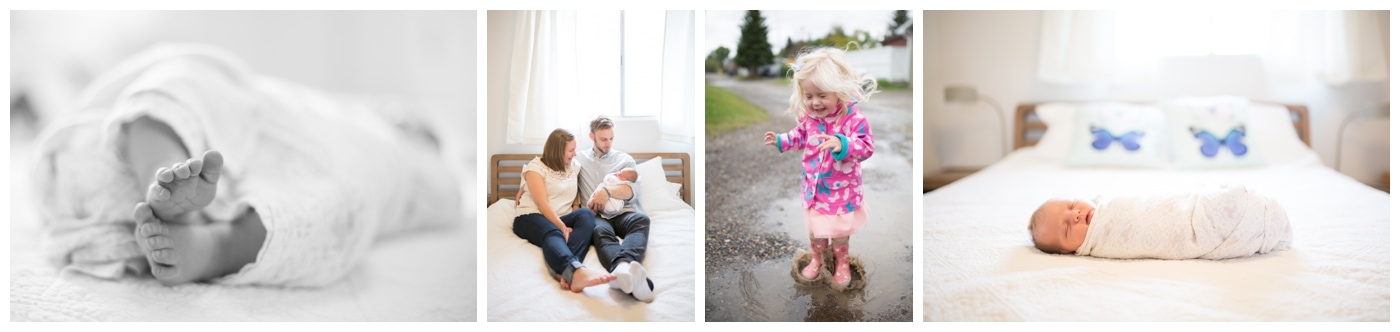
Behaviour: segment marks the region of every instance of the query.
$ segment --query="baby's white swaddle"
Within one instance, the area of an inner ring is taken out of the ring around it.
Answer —
[[[621,199],[609,197],[606,201],[603,211],[595,211],[605,218],[610,219],[619,215],[623,212],[622,210],[625,206],[625,202]],[[628,182],[621,179],[615,174],[608,174],[595,190],[593,195],[595,195],[600,191],[604,191],[604,188],[609,187],[626,184]]]
[[[259,214],[268,233],[255,263],[246,265],[240,272],[216,280],[221,283],[296,286],[317,286],[336,281],[355,266],[377,237],[405,230],[461,221],[456,182],[433,150],[406,138],[367,104],[332,98],[322,92],[250,72],[233,56],[213,48],[165,45],[138,56],[95,84],[86,94],[88,112],[101,114],[103,125],[85,122],[79,130],[103,132],[87,144],[49,144],[41,154],[110,156],[117,150],[121,125],[144,115],[169,124],[192,156],[213,148],[224,152],[226,166],[215,201],[205,211],[224,221],[249,206]],[[115,253],[97,267],[120,266],[145,259],[134,250],[130,214],[147,183],[124,189],[93,181],[93,188],[52,193],[45,198],[75,203],[54,204],[46,220],[51,238],[62,239],[56,243],[81,243],[108,237],[125,237],[128,241],[86,250]],[[94,205],[83,201],[112,202],[102,221],[76,223],[62,216],[89,213],[63,206]],[[50,246],[60,264],[76,265],[74,246]],[[110,162],[85,170],[128,177],[123,164]],[[45,186],[72,174],[50,174],[51,178],[39,178],[40,192],[51,193]],[[58,231],[75,235],[74,229],[90,229],[89,235],[60,237]],[[107,267],[98,277],[119,277],[121,272]]]
[[[1288,248],[1292,240],[1291,226],[1283,209],[1275,200],[1262,196],[1240,185],[1224,185],[1218,188],[1188,193],[1165,195],[1101,198],[1084,242],[1075,254],[1107,258],[1218,259],[1245,257]]]

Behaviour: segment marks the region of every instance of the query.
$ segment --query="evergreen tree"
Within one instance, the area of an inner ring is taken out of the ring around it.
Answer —
[[[749,10],[745,16],[743,24],[740,26],[741,34],[735,53],[735,64],[740,67],[747,68],[750,76],[759,76],[759,68],[773,63],[774,57],[772,50],[772,46],[768,41],[768,28],[765,24],[765,19],[758,10]]]
[[[889,29],[886,38],[901,34],[897,31],[898,28],[911,20],[907,10],[896,10],[892,22],[889,26]],[[908,31],[908,36],[912,38],[914,31],[911,27]]]

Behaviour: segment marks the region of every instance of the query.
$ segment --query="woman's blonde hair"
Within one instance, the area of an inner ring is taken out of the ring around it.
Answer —
[[[793,72],[791,83],[792,91],[788,112],[796,115],[798,120],[807,115],[806,105],[803,101],[803,92],[800,84],[801,80],[809,80],[820,89],[837,94],[841,115],[845,115],[850,102],[865,102],[875,93],[879,92],[877,80],[872,76],[860,74],[850,66],[846,59],[845,51],[828,46],[804,51],[788,69]]]
[[[543,163],[549,168],[554,171],[559,172],[565,171],[570,161],[563,159],[566,153],[567,143],[574,141],[574,135],[564,129],[556,129],[549,134],[544,146],[544,150],[541,158]]]

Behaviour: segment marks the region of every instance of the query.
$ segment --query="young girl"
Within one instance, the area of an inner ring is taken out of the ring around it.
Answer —
[[[804,219],[809,235],[813,259],[800,271],[801,277],[813,281],[821,276],[824,252],[830,244],[833,248],[835,267],[832,283],[842,287],[849,286],[852,278],[848,257],[848,237],[866,224],[867,218],[861,189],[862,179],[860,164],[874,153],[873,140],[867,120],[854,105],[878,92],[874,77],[859,75],[847,62],[843,51],[832,48],[821,48],[806,53],[793,64],[793,91],[788,112],[795,114],[798,125],[786,134],[765,133],[764,145],[775,145],[780,152],[802,150]]]

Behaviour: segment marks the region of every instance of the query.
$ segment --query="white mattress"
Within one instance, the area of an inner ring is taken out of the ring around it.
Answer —
[[[1163,170],[1067,169],[1020,149],[996,165],[924,196],[924,318],[929,321],[1133,321],[1145,320],[1238,321],[1388,321],[1390,317],[1390,254],[1389,194],[1375,190],[1321,165],[1314,156],[1291,163],[1250,170],[1180,171]],[[1047,199],[1056,196],[1088,197],[1104,194],[1183,189],[1217,183],[1240,183],[1256,188],[1280,201],[1292,223],[1295,236],[1292,249],[1248,258],[1227,260],[1119,260],[1045,254],[1033,248],[1027,228],[1031,212]]]
[[[695,217],[692,209],[647,213],[651,221],[646,255],[643,265],[655,286],[656,298],[651,304],[638,301],[629,295],[602,285],[587,288],[580,294],[560,289],[558,282],[552,279],[544,263],[541,249],[516,236],[512,230],[514,200],[502,199],[488,207],[487,240],[487,321],[675,321],[690,322],[695,320]],[[593,268],[602,268],[595,250],[590,249],[584,264]]]
[[[103,280],[76,273],[63,273],[44,261],[39,241],[42,226],[26,188],[30,185],[27,174],[32,164],[32,148],[25,144],[13,144],[11,148],[10,270],[10,301],[11,321],[476,321],[476,287],[475,222],[467,217],[460,226],[449,230],[405,234],[377,242],[358,269],[339,282],[325,288],[305,288],[241,287],[201,284],[166,287],[149,278],[128,278],[117,280]],[[472,174],[469,161],[454,162],[459,175]],[[463,188],[473,188],[474,180],[463,181]]]

